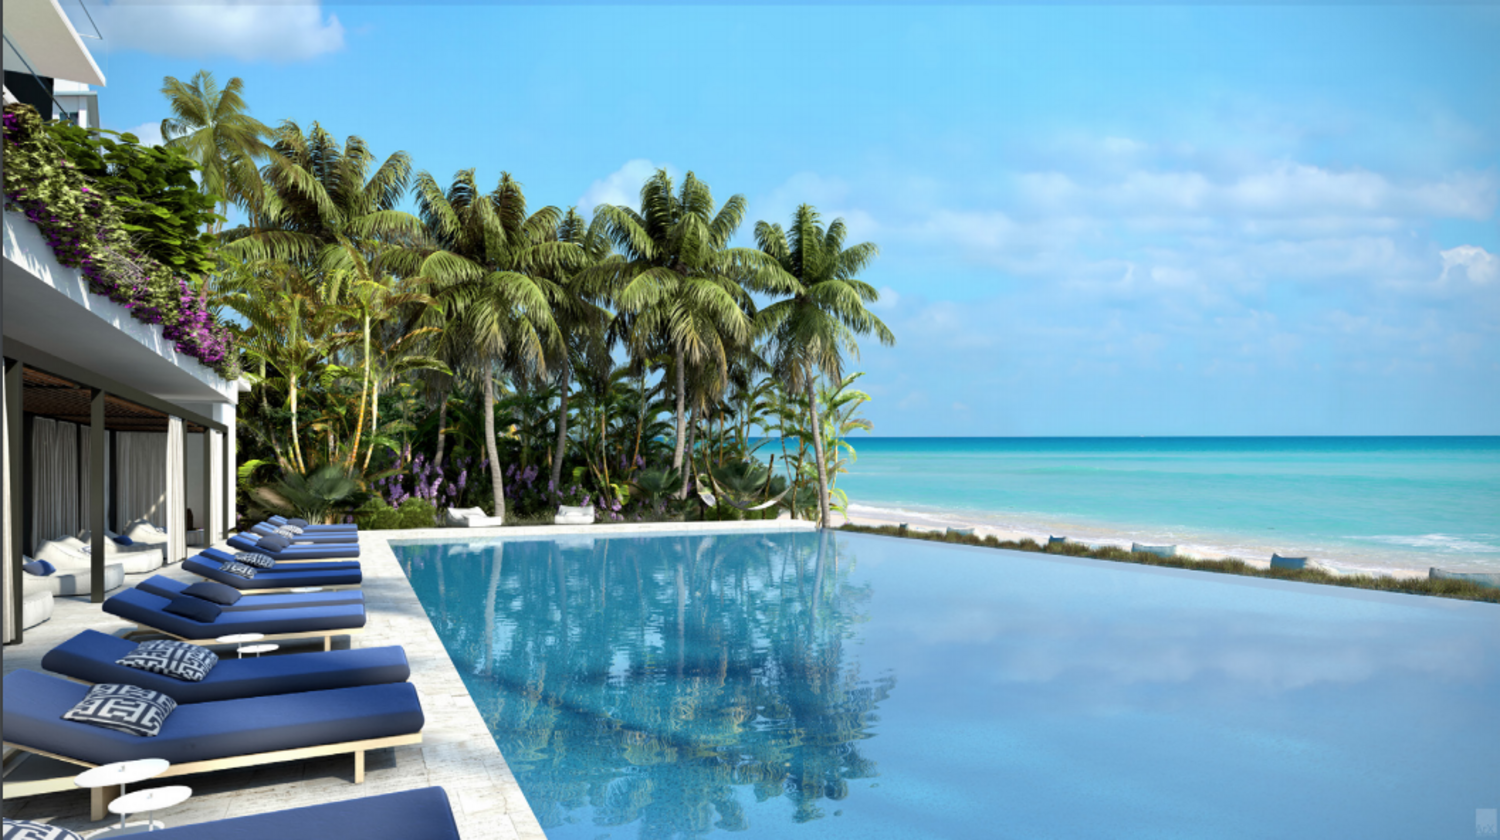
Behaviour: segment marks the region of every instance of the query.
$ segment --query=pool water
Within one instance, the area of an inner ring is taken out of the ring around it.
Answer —
[[[398,558],[549,838],[679,838],[733,832],[740,838],[1195,838],[1472,837],[1500,800],[1500,606],[831,532],[758,534],[494,540],[457,544],[393,543]]]

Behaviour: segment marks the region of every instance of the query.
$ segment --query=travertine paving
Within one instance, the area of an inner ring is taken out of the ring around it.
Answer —
[[[461,832],[465,840],[541,840],[545,836],[389,546],[388,540],[465,540],[496,536],[554,536],[566,534],[655,533],[674,531],[801,530],[813,527],[807,522],[780,522],[633,524],[562,527],[446,529],[364,532],[359,536],[368,622],[364,634],[352,638],[359,648],[396,644],[405,647],[426,719],[423,743],[369,753],[364,784],[353,784],[353,759],[343,756],[176,778],[164,783],[190,785],[195,795],[184,804],[155,815],[170,827],[434,785],[446,788]],[[40,660],[48,650],[85,628],[119,634],[131,627],[84,599],[60,598],[51,621],[25,631],[24,643],[3,648],[4,673],[21,668],[41,671]],[[5,817],[39,820],[82,831],[102,828],[106,823],[90,821],[88,793],[82,790],[5,801]],[[157,573],[184,580],[197,580],[175,565]],[[334,645],[348,647],[351,637],[341,637]],[[283,646],[283,652],[317,648]],[[127,587],[146,576],[128,576]]]

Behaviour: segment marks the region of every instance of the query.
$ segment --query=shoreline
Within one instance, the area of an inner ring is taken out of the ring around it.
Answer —
[[[1142,538],[1102,532],[1098,529],[1057,523],[1054,530],[1048,531],[1033,527],[987,522],[972,513],[952,511],[917,511],[857,503],[851,503],[843,519],[850,524],[873,527],[898,525],[904,522],[913,530],[942,532],[948,528],[971,528],[978,537],[993,536],[1002,541],[1034,540],[1045,547],[1050,536],[1065,536],[1094,547],[1116,547],[1129,550],[1133,542],[1142,542]],[[1427,578],[1432,565],[1454,569],[1468,568],[1466,564],[1430,563],[1419,568],[1416,564],[1397,564],[1368,561],[1363,562],[1308,555],[1308,567],[1339,575],[1375,574],[1401,578]],[[1209,561],[1239,560],[1253,567],[1268,570],[1272,551],[1285,550],[1255,547],[1254,552],[1198,543],[1177,543],[1180,557]],[[1151,544],[1174,544],[1171,537],[1150,537]]]

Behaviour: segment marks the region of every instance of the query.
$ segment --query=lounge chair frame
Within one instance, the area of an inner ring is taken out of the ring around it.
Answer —
[[[302,639],[323,638],[323,651],[330,651],[333,636],[360,636],[364,631],[363,626],[358,628],[338,629],[323,631],[309,631],[275,634],[263,634],[263,641]],[[126,632],[122,638],[129,640],[145,635],[158,636],[206,647],[222,644],[216,638],[202,639],[193,639],[181,637],[166,631],[136,622],[136,629]]]
[[[354,784],[363,784],[365,775],[365,752],[372,750],[422,743],[422,732],[411,734],[212,759],[173,765],[156,779],[200,773],[347,754],[354,755]],[[78,789],[72,776],[4,784],[0,798],[8,799]],[[7,742],[3,743],[5,751],[4,773],[7,777],[27,756],[36,755],[91,769],[99,765]],[[120,786],[107,786],[91,790],[91,819],[98,821],[108,817],[107,805],[120,795]]]

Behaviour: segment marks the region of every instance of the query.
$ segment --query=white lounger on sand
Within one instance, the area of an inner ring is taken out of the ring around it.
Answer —
[[[468,509],[449,508],[446,515],[447,524],[453,527],[499,527],[503,525],[503,517],[497,517],[486,515],[482,509],[477,507]]]
[[[593,524],[595,520],[595,512],[593,506],[559,506],[558,512],[554,519],[554,524],[561,525],[584,525]]]
[[[1500,588],[1500,573],[1470,572],[1462,572],[1445,570],[1430,566],[1429,573],[1429,579],[1449,579],[1466,581],[1489,587]]]
[[[1177,545],[1149,545],[1136,543],[1132,543],[1131,550],[1133,553],[1138,552],[1148,553],[1163,557],[1173,557],[1177,555]]]

